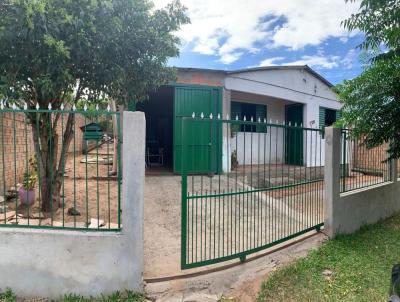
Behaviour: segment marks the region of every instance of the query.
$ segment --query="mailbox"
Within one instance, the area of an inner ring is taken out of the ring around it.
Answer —
[[[90,123],[80,128],[83,132],[84,136],[83,137],[84,140],[88,141],[92,140],[93,141],[100,141],[102,138],[104,134],[103,130],[98,123]]]

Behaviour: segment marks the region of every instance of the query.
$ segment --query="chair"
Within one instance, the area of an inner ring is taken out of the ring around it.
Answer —
[[[164,164],[164,148],[163,148],[159,146],[159,142],[155,140],[153,140],[147,142],[146,155],[146,165],[151,166],[163,166]]]

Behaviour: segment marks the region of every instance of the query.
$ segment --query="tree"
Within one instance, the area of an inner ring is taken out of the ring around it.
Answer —
[[[342,118],[345,125],[351,126],[354,137],[364,137],[366,146],[370,148],[375,147],[387,142],[391,142],[389,152],[391,158],[400,158],[400,57],[393,57],[393,58],[382,60],[372,63],[361,75],[350,81],[346,81],[341,85],[339,85],[340,97],[344,105],[342,109]]]
[[[106,97],[123,104],[133,100],[139,101],[145,99],[148,92],[169,81],[174,78],[174,69],[167,67],[168,59],[179,55],[178,45],[179,40],[174,34],[182,24],[189,22],[185,8],[176,0],[163,9],[156,10],[148,0],[3,0],[0,7],[0,92],[9,102],[13,102],[21,107],[26,103],[28,107],[33,109],[37,104],[42,108],[47,108],[50,103],[53,108],[60,108],[62,103],[71,106],[83,98],[92,103],[98,99]],[[58,161],[50,159],[57,158],[59,134],[56,127],[60,122],[60,114],[54,114],[50,117],[48,113],[28,114],[36,150],[40,150],[37,155],[41,181],[42,210],[47,212],[59,208],[61,183],[64,169],[61,157],[66,158],[68,149],[73,137],[73,114],[68,115],[65,123],[64,142]]]
[[[365,35],[365,39],[359,47],[366,50],[375,49],[373,50],[378,50],[382,43],[387,48],[387,52],[378,53],[377,57],[384,57],[400,55],[400,2],[397,0],[362,0],[360,3],[360,8],[358,13],[354,14],[348,19],[343,21],[342,23],[344,27],[351,31],[356,30],[362,31]],[[354,2],[357,0],[346,0],[346,2]]]
[[[353,128],[352,134],[356,137],[363,137],[368,148],[372,148],[389,142],[389,158],[400,158],[400,30],[400,3],[395,0],[362,0],[359,12],[343,22],[344,26],[350,30],[358,29],[365,32],[365,41],[359,46],[369,52],[371,58],[362,74],[354,79],[346,81],[342,84],[337,86],[340,99],[343,104],[341,125]]]

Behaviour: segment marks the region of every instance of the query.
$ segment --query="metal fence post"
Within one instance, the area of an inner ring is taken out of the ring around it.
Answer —
[[[325,157],[324,180],[324,199],[325,231],[330,238],[334,237],[335,233],[334,221],[335,207],[335,203],[340,196],[340,173],[341,141],[341,128],[326,127],[325,130]]]

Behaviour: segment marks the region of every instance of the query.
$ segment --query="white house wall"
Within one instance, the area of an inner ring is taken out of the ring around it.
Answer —
[[[228,75],[225,79],[225,89],[240,91],[256,94],[266,95],[300,103],[308,103],[310,97],[324,98],[329,108],[340,108],[340,104],[337,103],[335,94],[328,85],[305,70],[297,69],[278,69],[274,70],[252,71],[232,74]]]
[[[264,157],[270,161],[276,163],[283,163],[284,157],[283,134],[282,128],[278,128],[272,127],[271,130],[268,126],[267,133],[250,133],[238,132],[237,134],[230,138],[232,152],[236,150],[237,152],[238,163],[241,165],[255,164],[264,162]],[[285,105],[289,103],[281,100],[276,100],[262,96],[246,94],[241,92],[233,91],[231,94],[231,101],[246,103],[259,104],[267,106],[267,121],[269,122],[282,124],[285,119]],[[247,117],[249,121],[251,117]]]
[[[285,119],[285,105],[292,103],[300,103],[304,105],[303,117],[304,127],[315,128],[319,128],[319,107],[329,108],[337,110],[341,108],[341,104],[337,100],[337,96],[328,85],[304,69],[277,69],[275,70],[262,70],[237,73],[228,75],[225,79],[225,90],[228,91],[232,90],[230,101],[248,102],[267,105],[267,119],[269,121],[282,123]],[[315,138],[315,132],[312,136],[309,131],[304,137],[304,164],[308,167],[319,166],[324,164],[325,147],[325,141],[319,133]],[[244,143],[243,133],[238,133],[238,139],[239,143],[238,148],[238,158],[239,164],[243,164],[258,163],[258,158],[254,154],[251,161],[249,157],[250,155],[251,143],[250,133],[246,133],[246,150],[242,144]],[[281,152],[271,158],[272,161],[282,162],[284,159],[284,148],[279,145]],[[230,112],[230,103],[228,98],[224,98],[224,115]],[[252,142],[254,147],[258,145],[258,136],[253,134]],[[283,140],[278,138],[278,144]],[[225,137],[224,142],[230,139]],[[230,149],[234,151],[233,144]]]
[[[304,124],[309,127],[313,122],[315,126],[319,125],[319,107],[331,108],[337,110],[341,108],[341,104],[337,100],[337,96],[328,85],[305,70],[293,69],[278,70],[251,71],[228,75],[225,79],[225,88],[228,90],[234,90],[257,95],[270,97],[292,102],[305,104],[304,109]]]
[[[285,153],[286,149],[285,144],[285,128],[275,127],[268,127],[268,133],[247,133],[239,132],[230,139],[230,148],[231,152],[237,151],[237,158],[239,165],[262,164],[266,163],[277,164],[285,164]],[[303,133],[303,147],[304,165],[308,167],[318,167],[324,165],[324,140],[319,132],[306,130]],[[300,146],[293,146],[290,148],[297,148]]]
[[[306,167],[318,167],[324,165],[325,147],[325,141],[323,138],[322,132],[312,131],[304,131],[304,163]]]
[[[240,132],[231,139],[231,150],[237,152],[237,158],[239,165],[262,164],[267,163],[280,164],[284,163],[284,156],[285,154],[283,140],[283,128],[277,128],[273,127],[268,133],[246,133]]]

